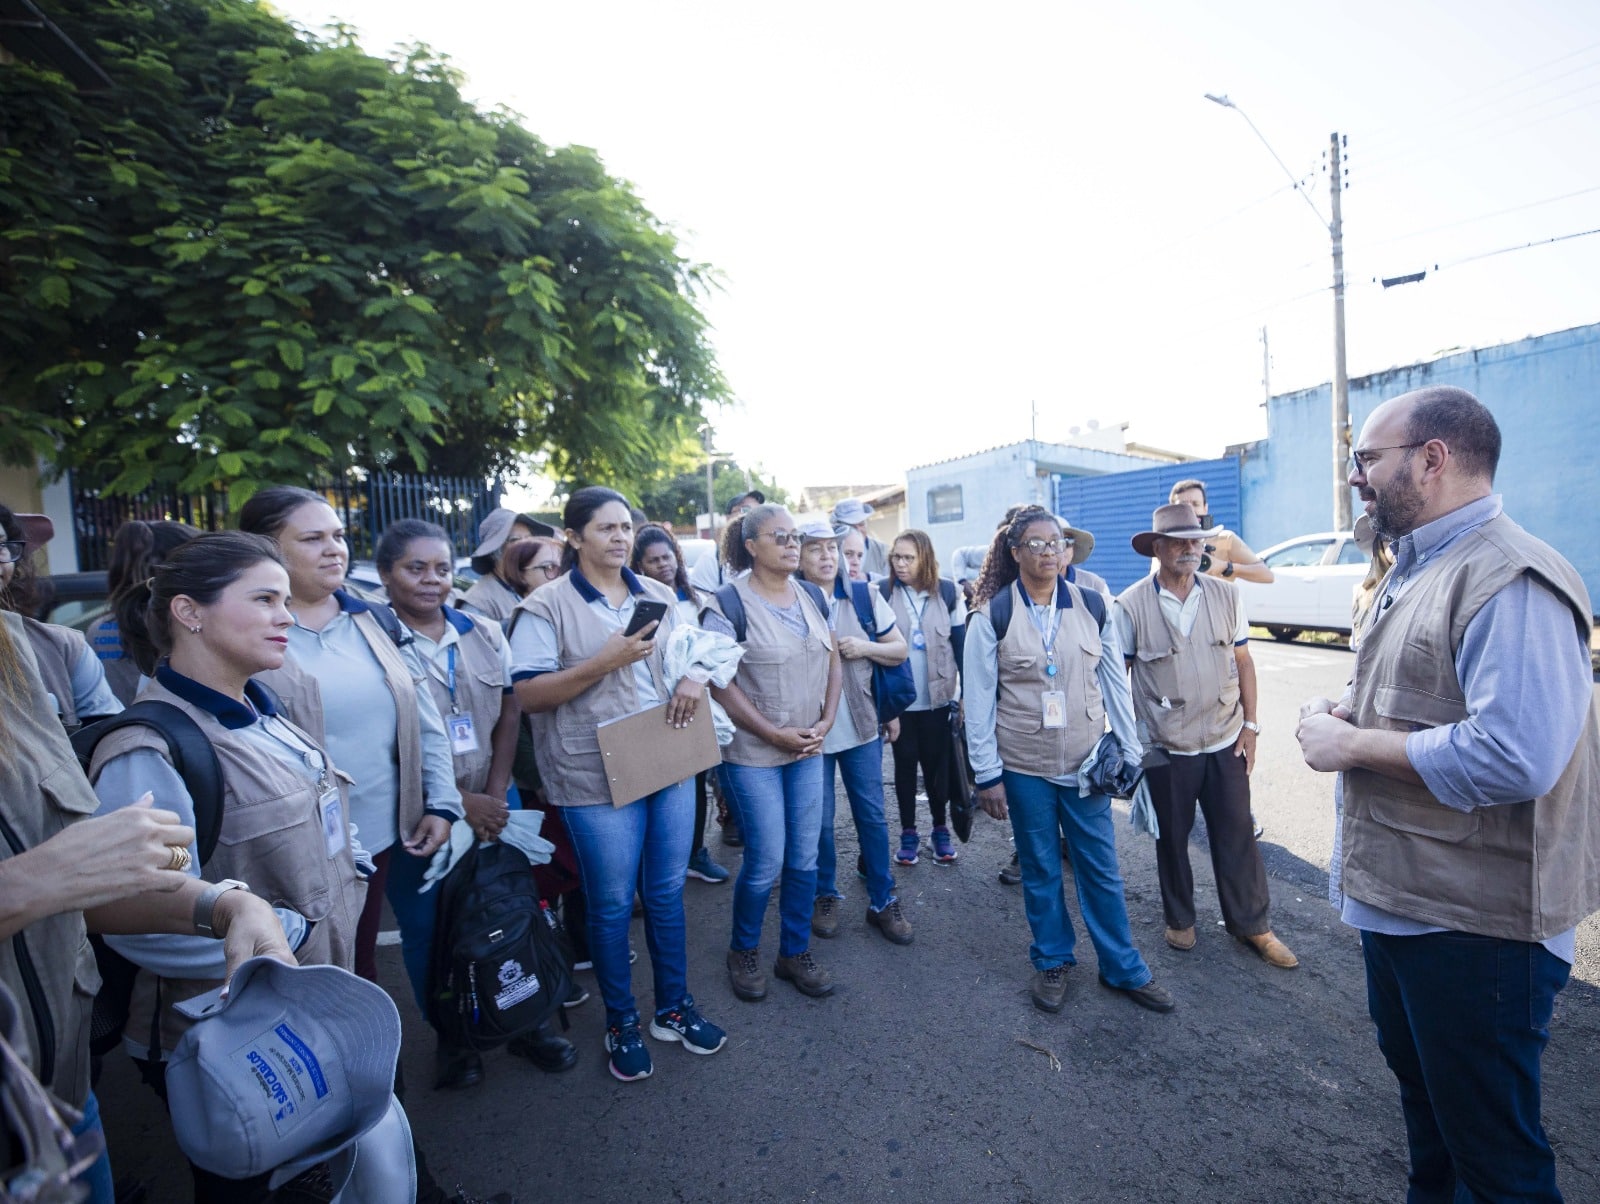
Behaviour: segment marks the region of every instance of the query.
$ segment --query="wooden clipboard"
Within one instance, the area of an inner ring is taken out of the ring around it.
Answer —
[[[614,807],[622,807],[718,765],[722,759],[708,707],[699,707],[695,721],[680,729],[666,723],[666,703],[599,724],[596,732]]]

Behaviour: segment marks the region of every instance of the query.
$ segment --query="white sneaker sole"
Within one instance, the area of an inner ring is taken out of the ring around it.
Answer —
[[[708,1055],[716,1053],[726,1044],[727,1038],[725,1033],[719,1045],[708,1049],[697,1046],[686,1040],[676,1030],[659,1025],[652,1019],[648,1029],[649,1033],[653,1038],[665,1042],[675,1042],[680,1044],[690,1053],[700,1055]]]

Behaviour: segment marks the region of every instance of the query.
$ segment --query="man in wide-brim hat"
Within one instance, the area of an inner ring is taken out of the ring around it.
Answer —
[[[1248,646],[1248,627],[1241,599],[1232,583],[1198,572],[1205,543],[1217,530],[1203,527],[1191,506],[1179,503],[1156,508],[1150,528],[1131,537],[1135,552],[1157,558],[1157,572],[1127,588],[1118,598],[1117,618],[1142,737],[1166,754],[1168,763],[1148,769],[1150,793],[1158,821],[1157,859],[1168,945],[1182,952],[1196,947],[1193,877],[1188,847],[1197,801],[1206,821],[1221,910],[1227,931],[1270,965],[1288,970],[1298,964],[1294,954],[1270,930],[1268,885],[1251,818],[1249,775],[1254,765],[1258,732],[1256,675]]]

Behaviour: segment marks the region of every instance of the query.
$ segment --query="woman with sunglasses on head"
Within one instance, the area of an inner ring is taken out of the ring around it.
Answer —
[[[391,613],[363,602],[342,587],[349,560],[343,524],[322,495],[298,487],[272,487],[255,494],[241,510],[241,529],[273,539],[290,575],[292,625],[287,632],[289,654],[282,668],[263,677],[282,699],[288,716],[318,739],[355,781],[350,793],[351,817],[376,864],[356,944],[355,972],[377,982],[375,951],[383,898],[387,896],[405,941],[423,950],[431,944],[437,893],[417,894],[431,856],[447,841],[451,823],[464,815],[449,740],[414,643]],[[415,990],[426,990],[415,974],[421,963],[406,959]]]
[[[1010,818],[1020,862],[1025,909],[1032,935],[1032,1003],[1045,1012],[1058,1013],[1066,1002],[1066,968],[1074,964],[1074,931],[1065,906],[1059,836],[1065,834],[1071,855],[1080,911],[1097,955],[1100,982],[1154,1012],[1172,1011],[1172,997],[1157,984],[1133,941],[1117,855],[1109,797],[1084,792],[1078,772],[1105,732],[1107,721],[1129,759],[1142,757],[1117,629],[1105,599],[1065,579],[1066,542],[1059,520],[1040,507],[1026,507],[996,533],[975,591],[975,606],[965,645],[965,710],[968,747],[983,809],[996,819]]]
[[[919,764],[933,822],[932,840],[936,864],[953,864],[958,856],[946,820],[951,794],[965,785],[953,781],[951,709],[959,692],[959,677],[967,612],[964,598],[954,581],[941,577],[930,537],[922,530],[910,529],[897,534],[890,551],[890,576],[875,585],[891,603],[900,631],[907,633],[917,700],[900,716],[900,733],[893,743],[894,777],[901,827],[896,863],[909,866],[918,862],[920,836],[917,827],[917,772]]]
[[[768,987],[759,959],[760,932],[773,887],[780,882],[780,940],[774,973],[807,995],[825,996],[835,988],[830,975],[810,954],[822,809],[822,750],[839,702],[842,672],[825,599],[816,587],[794,579],[801,560],[801,535],[787,509],[763,503],[740,519],[740,541],[728,543],[730,579],[713,594],[701,616],[702,626],[732,637],[746,648],[733,682],[713,692],[737,727],[732,743],[723,752],[723,781],[732,794],[744,833],[746,853],[734,889],[732,932],[727,960],[734,993],[747,1002],[764,998]]]
[[[567,573],[523,600],[521,620],[511,634],[513,677],[520,706],[534,715],[540,771],[549,803],[559,809],[576,853],[586,899],[588,945],[608,1017],[605,1041],[611,1074],[622,1082],[643,1079],[654,1072],[632,988],[628,934],[636,891],[641,898],[656,995],[649,1033],[660,1042],[678,1042],[693,1054],[713,1054],[727,1041],[723,1030],[701,1017],[688,990],[686,931],[682,898],[694,807],[690,782],[681,781],[620,807],[614,806],[598,739],[599,724],[665,704],[665,722],[678,726],[711,719],[701,705],[706,687],[687,678],[671,686],[664,677],[663,652],[671,632],[681,621],[671,589],[628,568],[633,546],[632,516],[626,499],[614,490],[591,486],[574,491],[564,509]],[[663,617],[626,634],[642,602],[664,607]]]
[[[677,540],[669,530],[657,524],[645,524],[636,533],[630,568],[636,573],[651,577],[674,591],[679,612],[685,624],[696,624],[703,601],[701,592],[692,585]],[[705,844],[710,771],[703,771],[695,777],[695,819],[692,850],[687,869],[688,876],[713,884],[725,883],[731,876],[729,871],[713,860]]]
[[[0,504],[0,608],[20,614],[40,672],[61,724],[70,730],[97,719],[122,712],[123,706],[107,683],[105,670],[81,632],[61,625],[44,622],[34,617],[38,601],[32,553],[51,539],[54,524],[44,515],[18,515]]]
[[[182,544],[152,568],[152,576],[119,594],[118,619],[127,640],[158,664],[139,698],[175,707],[195,723],[214,749],[221,774],[220,825],[215,846],[200,865],[202,850],[191,844],[182,857],[185,871],[209,884],[216,900],[239,888],[275,905],[297,964],[351,967],[365,892],[346,809],[346,782],[317,740],[280,714],[271,695],[252,678],[281,667],[288,653],[289,578],[272,540],[231,532],[199,536]],[[192,1023],[174,1005],[222,985],[226,967],[219,943],[203,935],[111,937],[112,948],[149,972],[136,978],[123,1042],[156,1092],[166,1099],[164,1062]],[[148,794],[195,828],[197,806],[162,734],[149,726],[133,724],[100,737],[89,770],[105,816]],[[268,1175],[240,1182],[192,1166],[197,1202],[224,1204],[270,1199]]]

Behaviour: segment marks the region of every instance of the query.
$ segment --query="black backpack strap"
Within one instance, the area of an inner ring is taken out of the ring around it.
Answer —
[[[1106,605],[1103,596],[1096,590],[1080,586],[1079,590],[1084,602],[1095,622],[1097,631],[1105,626],[1107,614]]]
[[[134,725],[148,726],[158,732],[166,743],[172,764],[190,794],[194,809],[199,862],[202,867],[214,851],[219,837],[223,811],[223,786],[221,768],[214,747],[196,722],[178,707],[156,700],[144,699],[135,702],[119,715],[84,728],[73,734],[71,741],[81,766],[88,772],[94,751],[101,739],[118,729]]]
[[[738,643],[744,643],[747,636],[747,620],[743,603],[736,588],[731,582],[720,586],[714,591],[714,595],[724,616],[734,629],[734,637]]]
[[[876,629],[875,615],[871,596],[872,592],[870,584],[863,582],[849,581],[852,602],[858,622],[870,640],[877,640],[879,634]]]
[[[953,580],[946,578],[939,578],[939,591],[942,599],[948,611],[953,616],[957,603],[957,585]]]
[[[403,625],[395,613],[388,605],[380,603],[369,604],[369,611],[397,648],[414,643],[414,634]]]
[[[989,601],[987,613],[995,634],[997,643],[1004,640],[1013,613],[1014,601],[1013,587],[1009,584]]]

